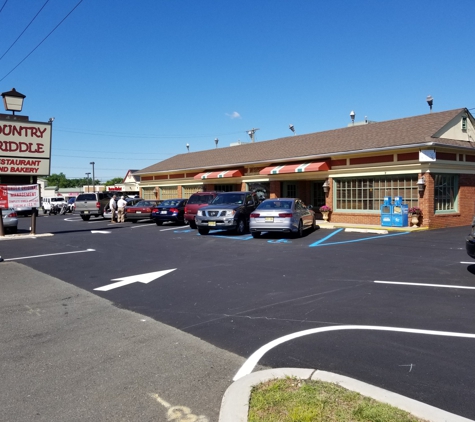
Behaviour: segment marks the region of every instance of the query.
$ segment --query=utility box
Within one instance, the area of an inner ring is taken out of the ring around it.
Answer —
[[[385,196],[384,199],[383,206],[382,204],[380,208],[381,210],[381,225],[384,226],[391,226],[392,224],[392,217],[393,211],[392,198],[389,196]]]
[[[404,227],[408,226],[408,205],[403,203],[403,198],[397,195],[394,199],[394,203],[392,211],[392,226],[397,227]]]

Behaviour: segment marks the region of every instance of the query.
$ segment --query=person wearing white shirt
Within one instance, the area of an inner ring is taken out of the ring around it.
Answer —
[[[121,223],[125,222],[125,207],[127,204],[127,203],[122,195],[117,204],[118,208],[118,222]]]

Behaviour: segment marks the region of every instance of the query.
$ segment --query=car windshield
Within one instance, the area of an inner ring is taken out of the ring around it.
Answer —
[[[180,204],[181,200],[165,200],[160,203],[160,206],[178,206]]]
[[[187,203],[188,204],[208,204],[212,201],[214,196],[212,195],[192,195],[189,199]]]
[[[245,194],[233,193],[222,193],[224,194],[219,194],[212,202],[213,205],[218,204],[244,204]]]
[[[150,201],[144,200],[142,201],[141,201],[136,204],[135,203],[135,207],[148,207],[157,205],[157,201]]]
[[[266,200],[259,205],[258,209],[262,210],[269,209],[291,209],[292,207],[292,201],[278,200]]]

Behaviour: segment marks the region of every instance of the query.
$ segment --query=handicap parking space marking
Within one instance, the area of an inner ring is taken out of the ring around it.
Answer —
[[[475,291],[475,287],[471,286],[448,285],[431,284],[425,283],[419,283],[403,282],[387,281],[383,281],[375,280],[374,283],[381,284],[403,285],[415,286],[430,287],[444,288],[465,289],[474,289]]]
[[[291,243],[293,242],[287,239],[283,238],[284,239],[273,240],[269,240],[266,242],[271,243]]]
[[[342,325],[338,326],[331,326],[309,329],[289,334],[274,340],[264,345],[256,351],[249,357],[236,374],[233,379],[234,382],[245,376],[250,374],[265,354],[277,346],[284,343],[304,336],[333,331],[348,330],[363,330],[382,331],[429,335],[440,336],[466,338],[470,338],[475,339],[475,334],[470,333],[450,332],[418,329],[397,327],[358,325]]]
[[[326,246],[339,244],[359,242],[362,241],[378,239],[386,237],[398,236],[401,235],[410,234],[410,232],[402,232],[383,235],[376,235],[372,237],[369,237],[357,239],[342,241],[337,242],[323,243],[326,240],[330,238],[345,229],[342,228],[340,229],[339,229],[322,239],[309,245],[309,247]]]

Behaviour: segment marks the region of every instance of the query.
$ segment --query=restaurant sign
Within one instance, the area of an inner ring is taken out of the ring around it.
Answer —
[[[0,120],[0,174],[27,175],[46,176],[50,174],[51,142],[51,124],[26,121],[20,121]]]
[[[40,202],[39,185],[0,185],[0,208],[4,209],[9,208],[32,207],[40,207]]]

